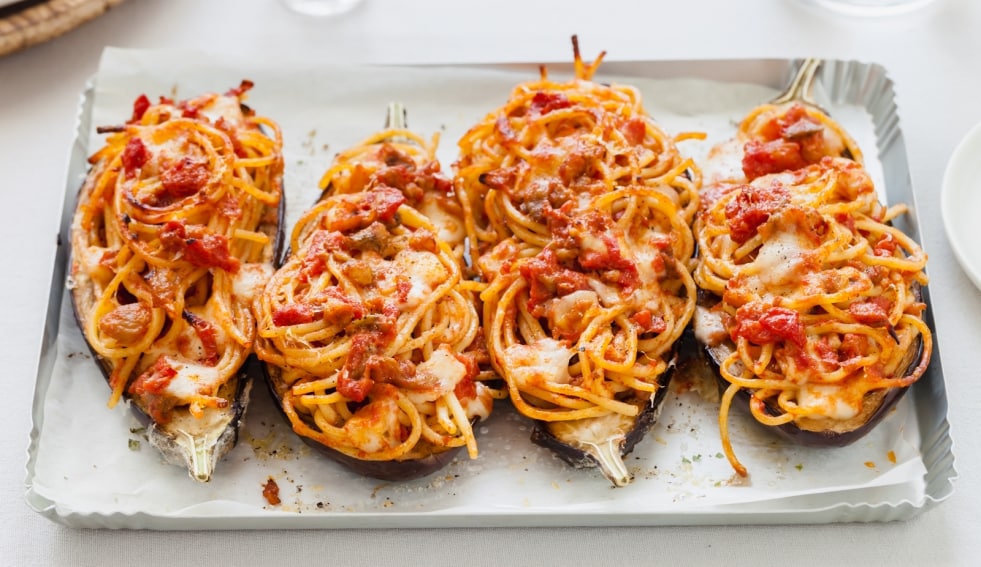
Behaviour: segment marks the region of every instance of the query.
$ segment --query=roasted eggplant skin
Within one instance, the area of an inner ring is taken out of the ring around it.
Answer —
[[[643,402],[643,406],[638,415],[632,418],[631,426],[618,442],[619,456],[624,457],[631,453],[637,444],[642,441],[646,434],[656,423],[659,418],[668,394],[670,383],[676,371],[676,364],[671,363],[665,372],[658,377],[658,390],[647,400]],[[579,469],[603,467],[594,455],[561,439],[553,432],[549,422],[536,421],[530,438],[533,443],[551,450],[560,458],[571,466]],[[560,424],[569,422],[556,422]]]

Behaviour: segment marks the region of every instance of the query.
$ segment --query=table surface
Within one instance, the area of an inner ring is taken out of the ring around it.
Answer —
[[[476,3],[446,0],[368,0],[349,14],[328,19],[295,15],[274,0],[130,0],[59,38],[0,58],[0,154],[9,173],[1,190],[15,214],[0,225],[0,241],[13,245],[3,251],[2,309],[4,316],[0,360],[13,365],[0,404],[4,425],[0,438],[0,523],[0,565],[169,565],[190,556],[201,564],[275,564],[332,558],[344,564],[432,563],[515,564],[646,564],[661,560],[755,565],[784,563],[788,559],[807,564],[918,565],[974,565],[979,550],[981,486],[973,475],[981,466],[981,443],[969,433],[981,429],[981,382],[972,382],[977,369],[968,356],[981,340],[981,296],[955,260],[945,234],[940,209],[940,189],[946,165],[956,145],[981,118],[981,33],[981,1],[940,0],[911,14],[875,18],[845,17],[805,5],[801,0],[571,1],[501,1]],[[220,53],[257,54],[271,46],[284,53],[318,54],[324,62],[389,63],[534,62],[568,60],[569,36],[577,33],[588,54],[604,48],[609,60],[825,57],[880,62],[894,80],[931,279],[932,303],[942,350],[958,479],[953,497],[909,521],[883,524],[629,528],[378,530],[227,532],[161,532],[76,530],[52,523],[28,509],[23,496],[32,399],[54,250],[65,170],[79,94],[96,69],[103,47],[191,48]]]

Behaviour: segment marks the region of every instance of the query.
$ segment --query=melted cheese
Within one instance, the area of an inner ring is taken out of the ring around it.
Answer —
[[[101,261],[105,253],[112,249],[96,246],[88,246],[83,249],[79,259],[82,267],[87,275],[94,275],[101,267]]]
[[[144,366],[138,370],[141,372],[160,356],[170,357],[176,354],[180,356],[181,360],[194,361],[201,360],[205,355],[205,348],[197,333],[191,325],[184,325],[180,333],[171,340],[158,339],[149,350],[144,353],[141,362]],[[220,357],[224,345],[228,339],[227,335],[221,325],[217,323],[219,319],[215,313],[215,307],[211,301],[203,307],[190,308],[187,310],[210,322],[215,334],[215,342]]]
[[[146,135],[140,137],[149,152],[149,158],[141,167],[142,177],[147,178],[158,177],[175,163],[186,157],[197,158],[202,158],[202,151],[200,147],[190,142],[187,134],[182,133],[160,140],[153,138],[147,139]],[[155,185],[151,184],[144,190],[153,191],[157,189]]]
[[[852,418],[858,415],[861,409],[861,395],[856,402],[848,399],[847,392],[837,385],[803,384],[798,392],[797,405],[803,409],[815,412],[820,416],[837,420],[844,420]]]
[[[494,399],[491,393],[491,389],[481,383],[476,383],[476,389],[477,395],[472,399],[466,400],[462,400],[465,413],[470,420],[478,416],[482,420],[489,419],[493,407]]]
[[[403,250],[398,252],[393,261],[394,268],[398,274],[408,279],[410,283],[410,288],[404,303],[400,304],[400,308],[407,309],[413,309],[427,300],[437,286],[445,282],[449,274],[436,255],[424,251]]]
[[[190,402],[196,395],[215,395],[218,389],[224,382],[224,378],[216,368],[197,364],[186,361],[175,360],[168,357],[168,361],[177,374],[168,384],[164,391],[167,395],[183,402]]]
[[[391,432],[400,430],[398,421],[399,409],[394,397],[385,396],[373,398],[371,402],[362,407],[344,424],[343,429],[347,436],[350,444],[365,452],[370,453],[378,452],[396,445],[397,441],[391,438]]]
[[[648,243],[637,243],[630,246],[634,256],[633,260],[637,268],[640,284],[629,298],[635,310],[644,309],[649,309],[653,312],[657,312],[659,308],[658,294],[660,290],[659,282],[665,274],[655,269],[655,260],[660,253],[659,249]]]
[[[548,301],[548,316],[551,321],[569,321],[569,317],[573,317],[583,323],[582,319],[586,312],[590,309],[598,306],[598,298],[595,292],[587,290],[578,290],[561,297]]]
[[[263,263],[247,263],[241,265],[232,282],[233,295],[240,301],[246,304],[250,304],[258,292],[260,292],[273,273],[272,267]]]
[[[778,287],[798,282],[804,266],[806,247],[797,231],[782,231],[777,233],[763,244],[754,263],[755,268],[762,283],[769,288]]]
[[[744,154],[744,141],[740,139],[731,139],[726,142],[713,147],[706,158],[700,164],[703,177],[703,187],[721,182],[745,182],[746,178],[742,168],[742,162]]]
[[[743,271],[746,275],[745,281],[742,285],[746,291],[763,298],[779,295],[788,297],[793,295],[809,270],[807,263],[811,250],[809,244],[793,225],[788,229],[775,231],[761,246],[754,261],[746,266]]]
[[[579,233],[581,253],[590,251],[594,252],[599,256],[604,257],[608,255],[608,248],[605,242],[600,238],[594,234],[584,231]]]
[[[445,394],[453,391],[459,383],[466,376],[467,368],[449,349],[446,345],[442,345],[439,349],[434,352],[429,359],[417,365],[416,370],[417,376],[421,379],[413,381],[428,386],[423,390],[406,390],[406,394],[415,404],[434,401]]]
[[[70,290],[79,285],[84,289],[88,285],[93,286],[92,292],[99,295],[106,284],[107,285],[114,275],[114,271],[106,265],[102,264],[102,260],[106,252],[112,249],[96,246],[87,246],[79,249],[77,256],[73,261],[72,273],[67,283]]]
[[[594,278],[590,277],[588,280],[590,287],[599,297],[603,305],[608,307],[610,306],[617,305],[621,300],[621,296],[619,290],[615,287],[607,285]]]
[[[660,252],[651,245],[636,245],[631,247],[633,251],[639,278],[644,284],[650,284],[658,281],[663,275],[654,266],[655,261]]]
[[[241,105],[237,97],[223,96],[217,96],[206,106],[200,110],[201,114],[213,122],[217,122],[219,118],[224,118],[225,121],[240,127],[244,121],[244,117],[241,111]]]
[[[419,209],[424,215],[430,219],[437,230],[437,239],[445,242],[453,247],[463,242],[465,235],[465,228],[463,222],[447,211],[439,204],[439,200],[427,194],[424,198]]]
[[[505,360],[504,367],[512,369],[512,375],[518,384],[536,385],[548,382],[567,384],[571,379],[568,368],[569,362],[573,355],[572,349],[565,347],[563,343],[550,338],[543,338],[528,345],[517,344],[507,347],[503,354]]]
[[[518,256],[518,247],[513,239],[506,239],[494,246],[489,252],[479,255],[476,260],[477,265],[490,280],[500,274],[505,262]]]
[[[723,324],[720,314],[701,306],[696,306],[693,321],[695,337],[702,344],[709,346],[716,346],[720,344],[729,337]]]

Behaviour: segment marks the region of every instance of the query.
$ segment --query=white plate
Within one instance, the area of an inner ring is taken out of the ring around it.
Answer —
[[[975,285],[981,288],[981,223],[978,222],[977,211],[981,209],[981,123],[970,130],[957,147],[948,163],[944,176],[941,195],[941,207],[945,230],[956,258]]]

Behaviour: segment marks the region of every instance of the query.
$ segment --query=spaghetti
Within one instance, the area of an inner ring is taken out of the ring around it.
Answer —
[[[717,303],[696,315],[696,332],[701,342],[719,350],[720,373],[728,385],[722,399],[719,418],[725,452],[736,471],[745,476],[746,470],[734,455],[728,433],[727,416],[736,394],[743,390],[750,392],[749,408],[756,421],[772,426],[791,424],[805,431],[850,431],[865,425],[890,390],[910,386],[925,372],[932,350],[931,332],[922,319],[924,306],[917,290],[928,282],[924,271],[927,257],[920,247],[889,222],[906,210],[903,206],[887,208],[878,203],[870,176],[859,163],[847,159],[826,157],[814,164],[788,172],[759,176],[749,184],[724,184],[712,188],[694,227],[700,256],[694,275],[699,287],[717,296]]]
[[[452,246],[440,235],[460,233],[456,240],[462,242],[462,225],[453,219],[460,213],[450,180],[442,175],[434,155],[436,143],[426,144],[409,131],[393,130],[380,133],[339,156],[322,180],[325,196],[302,216],[293,230],[291,255],[254,302],[259,328],[256,354],[270,365],[273,386],[292,427],[299,435],[353,459],[365,461],[414,461],[465,445],[471,458],[479,455],[471,421],[489,417],[496,392],[482,382],[490,378],[480,322],[471,287],[462,277],[460,262]],[[430,219],[420,211],[439,211]],[[449,224],[437,224],[434,219],[450,219]]]
[[[135,100],[132,118],[123,126],[99,129],[108,135],[105,146],[91,156],[92,169],[81,191],[72,229],[71,284],[75,309],[88,343],[108,371],[111,407],[124,397],[132,398],[159,428],[184,431],[188,437],[212,435],[209,429],[236,405],[240,370],[252,348],[256,325],[250,309],[251,298],[270,276],[282,189],[281,136],[277,125],[241,104],[252,83],[247,81],[225,94],[208,94],[178,102],[162,97],[155,105],[144,95]],[[211,475],[207,465],[190,465],[198,477]],[[191,452],[201,449],[199,439]]]
[[[504,106],[490,114],[461,139],[456,181],[464,206],[468,238],[479,252],[476,264],[486,287],[480,295],[490,360],[507,383],[511,401],[523,415],[544,423],[573,422],[586,427],[597,419],[620,415],[630,422],[652,404],[652,395],[663,387],[675,343],[694,312],[696,289],[686,263],[693,255],[693,239],[687,221],[697,206],[699,174],[692,162],[681,157],[672,140],[643,112],[639,93],[631,86],[599,84],[590,80],[602,57],[590,65],[582,63],[576,46],[576,79],[563,83],[549,81],[543,67],[541,80],[517,86]],[[612,460],[592,455],[617,486],[630,482],[617,450]]]
[[[594,196],[625,187],[643,187],[663,193],[678,208],[678,213],[690,224],[698,206],[699,170],[680,154],[675,142],[702,134],[686,133],[671,139],[645,112],[639,90],[624,84],[605,85],[591,80],[604,54],[588,65],[582,61],[574,38],[576,78],[565,82],[551,81],[543,65],[540,79],[516,86],[505,104],[474,125],[459,141],[460,156],[456,164],[456,184],[465,188],[464,206],[467,210],[467,234],[473,246],[483,250],[513,235],[541,247],[549,240],[545,207],[556,209],[571,201],[584,208]]]

